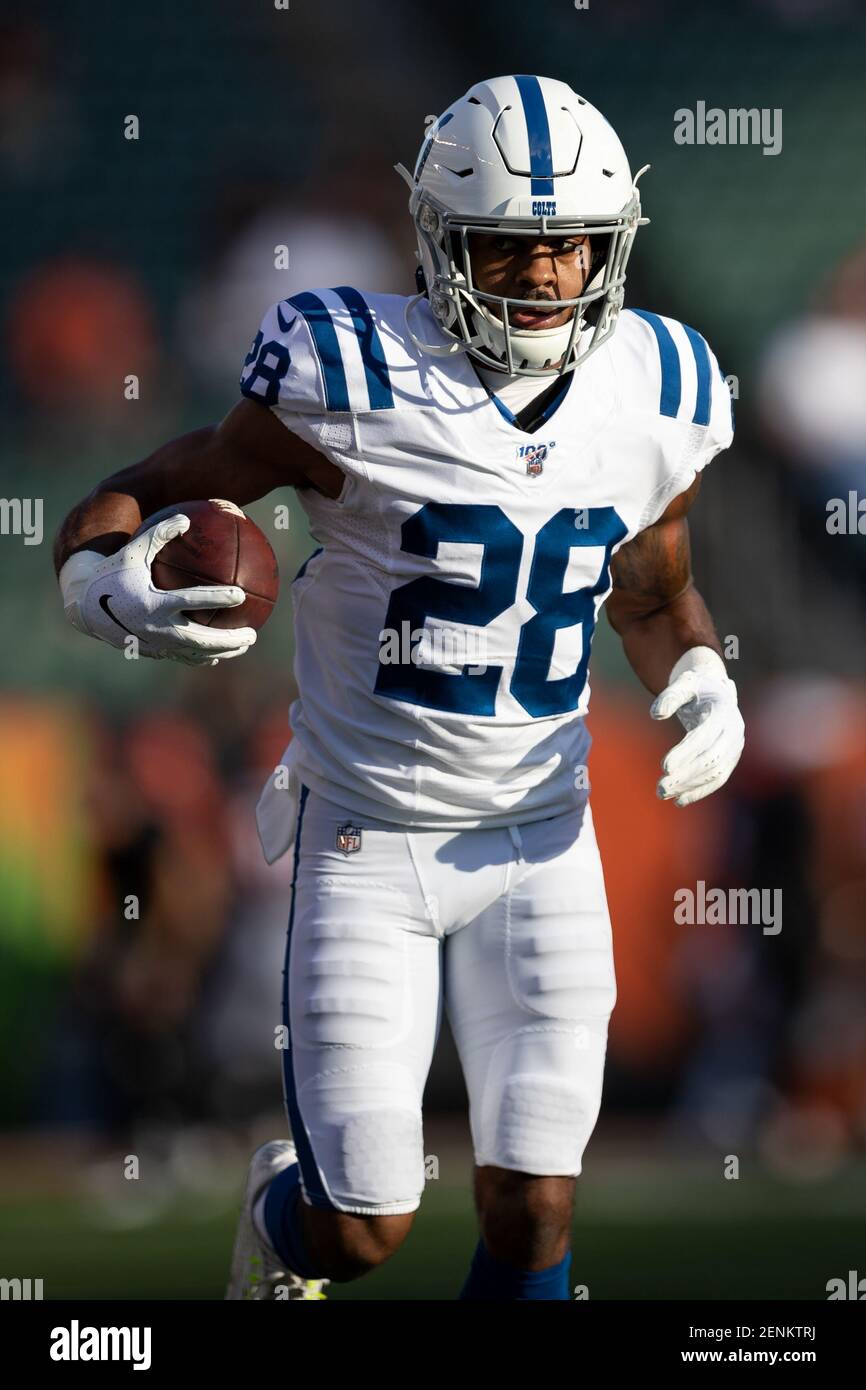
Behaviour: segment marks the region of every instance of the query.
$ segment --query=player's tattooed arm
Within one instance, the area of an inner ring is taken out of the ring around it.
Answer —
[[[170,505],[199,498],[219,497],[243,506],[282,486],[311,487],[332,498],[339,495],[345,476],[325,456],[287,429],[268,407],[245,398],[237,403],[220,424],[194,431],[167,443],[141,462],[107,477],[65,517],[55,540],[54,559],[57,572],[71,555],[86,548],[109,556],[124,546],[146,517]]]
[[[688,490],[673,500],[659,520],[625,545],[614,556],[611,568],[613,588],[606,605],[609,621],[622,640],[628,660],[643,684],[655,695],[665,688],[674,665],[689,648],[704,646],[723,654],[710,613],[693,582],[687,514],[699,490],[699,476]]]

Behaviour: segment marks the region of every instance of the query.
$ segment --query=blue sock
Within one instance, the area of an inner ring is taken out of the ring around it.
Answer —
[[[299,1164],[295,1163],[282,1171],[271,1181],[265,1199],[263,1215],[270,1243],[290,1271],[304,1278],[315,1278],[320,1276],[312,1267],[304,1245],[301,1232],[299,1204],[301,1200]]]
[[[469,1274],[459,1296],[460,1300],[490,1301],[569,1300],[569,1274],[571,1258],[570,1252],[557,1264],[546,1269],[535,1271],[519,1270],[492,1256],[482,1241],[478,1241]]]

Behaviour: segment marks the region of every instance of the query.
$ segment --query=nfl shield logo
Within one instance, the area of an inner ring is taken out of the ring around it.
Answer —
[[[349,823],[337,827],[336,838],[336,849],[347,855],[359,851],[361,847],[361,829]]]
[[[517,452],[518,458],[524,461],[527,475],[532,477],[540,475],[543,470],[544,464],[549,452],[555,445],[555,441],[532,444],[518,446]]]

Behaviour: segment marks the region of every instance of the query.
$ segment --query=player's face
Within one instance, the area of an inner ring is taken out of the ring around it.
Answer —
[[[567,322],[574,312],[571,307],[554,312],[545,311],[544,301],[575,298],[581,293],[587,281],[591,257],[589,236],[555,237],[535,241],[531,237],[500,234],[472,233],[469,240],[474,281],[478,289],[486,293],[529,301],[525,309],[512,306],[509,310],[509,324],[521,330],[556,328]],[[489,305],[490,312],[497,313],[496,306]]]

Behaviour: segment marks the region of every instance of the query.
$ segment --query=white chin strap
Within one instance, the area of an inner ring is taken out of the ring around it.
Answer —
[[[514,368],[525,366],[541,370],[548,364],[552,369],[560,360],[567,349],[574,322],[570,319],[564,324],[555,328],[520,331],[510,327],[509,332]],[[482,304],[478,304],[474,313],[474,323],[480,342],[498,359],[507,364],[506,333],[502,321],[496,317]],[[579,325],[574,342],[579,342],[581,329]]]

